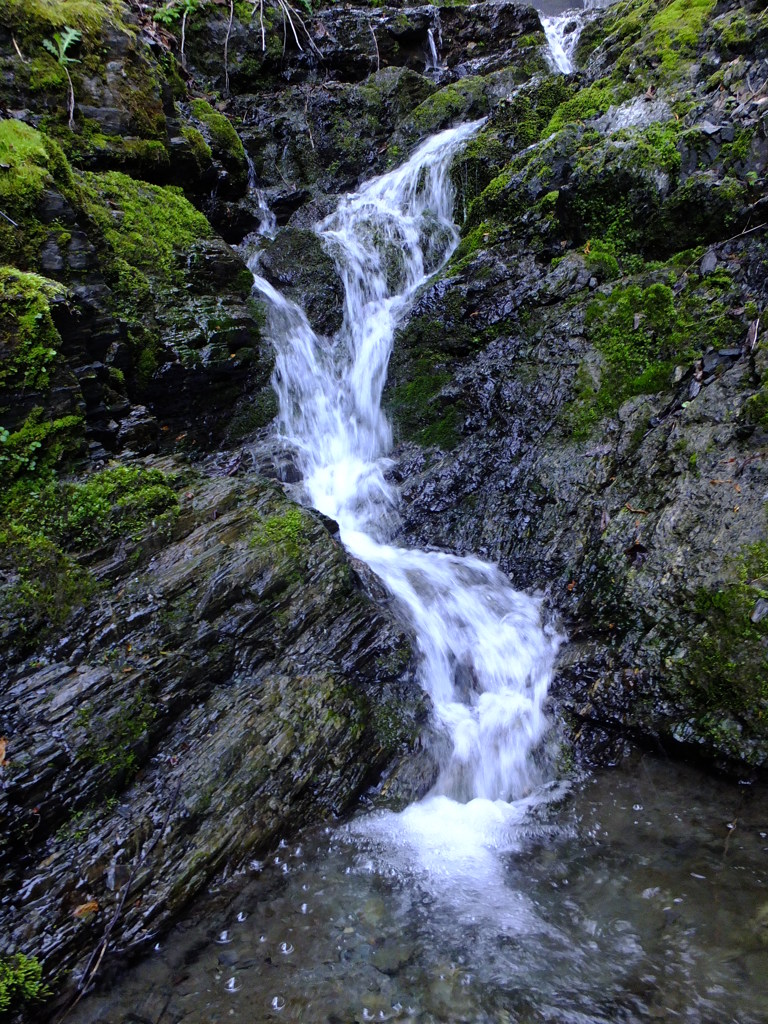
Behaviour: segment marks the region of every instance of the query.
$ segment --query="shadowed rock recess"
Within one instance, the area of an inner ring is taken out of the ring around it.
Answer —
[[[36,957],[47,983],[66,1001],[107,929],[111,956],[146,947],[209,882],[307,824],[340,816],[372,785],[382,799],[407,800],[429,788],[430,768],[413,751],[429,709],[415,679],[410,638],[373,580],[346,557],[330,521],[293,503],[280,484],[296,474],[274,435],[273,359],[246,260],[258,252],[262,274],[303,307],[319,333],[331,335],[343,320],[343,286],[311,226],[334,209],[338,195],[402,161],[427,135],[469,119],[488,119],[452,167],[462,239],[449,264],[423,288],[397,335],[385,397],[395,434],[403,539],[498,561],[517,587],[542,590],[567,631],[554,695],[577,755],[610,763],[633,740],[690,753],[745,776],[768,765],[768,229],[768,13],[763,2],[632,0],[589,16],[568,75],[553,72],[537,11],[511,3],[322,7],[285,31],[278,8],[241,3],[202,5],[181,29],[153,21],[154,4],[111,0],[6,0],[0,11],[0,707],[1,957]],[[80,33],[61,62],[42,45],[70,26]],[[69,72],[74,95],[74,126],[68,127]]]

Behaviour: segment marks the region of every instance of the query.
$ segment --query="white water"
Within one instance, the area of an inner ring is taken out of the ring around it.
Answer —
[[[550,63],[555,70],[568,74],[574,71],[573,56],[582,30],[586,22],[599,10],[609,5],[612,0],[583,0],[583,6],[579,9],[569,9],[553,14],[546,14],[540,11],[540,20],[548,42]]]
[[[540,15],[540,19],[548,42],[550,60],[555,69],[565,74],[571,73],[574,69],[572,58],[582,25],[583,12],[570,10],[561,14],[549,16]]]
[[[256,233],[270,239],[274,238],[277,232],[277,221],[275,215],[269,207],[265,195],[258,187],[256,183],[256,174],[254,164],[246,149],[246,158],[248,169],[248,193],[255,198],[258,207],[262,214],[262,218]]]
[[[429,54],[425,63],[425,71],[431,71],[438,70],[440,66],[438,47],[436,43],[433,28],[428,28],[427,37],[429,49]]]
[[[385,542],[397,520],[397,494],[385,477],[392,434],[380,404],[394,332],[416,290],[449,257],[459,238],[452,221],[453,195],[448,176],[451,159],[482,122],[441,132],[423,144],[405,164],[342,199],[337,211],[315,226],[337,266],[345,288],[344,325],[333,339],[316,336],[302,311],[257,275],[254,284],[269,304],[271,335],[277,351],[275,382],[280,401],[279,432],[295,447],[308,501],[339,523],[342,542],[382,579],[413,626],[421,658],[421,683],[432,698],[436,726],[445,750],[440,777],[432,794],[399,816],[387,815],[361,827],[397,833],[400,848],[416,846],[432,861],[437,849],[452,850],[463,864],[468,851],[499,846],[498,827],[519,817],[521,808],[508,803],[530,794],[541,781],[530,756],[547,727],[542,708],[559,639],[541,627],[539,602],[514,590],[500,570],[475,558],[407,549]]]

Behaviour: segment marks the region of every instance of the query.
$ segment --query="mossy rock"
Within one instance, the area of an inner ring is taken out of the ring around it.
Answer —
[[[410,145],[459,121],[482,117],[489,112],[489,104],[486,79],[478,76],[469,76],[444,87],[429,97],[416,107],[399,127],[394,144]]]
[[[50,231],[40,223],[38,215],[40,203],[47,189],[55,189],[69,200],[74,201],[78,192],[70,166],[61,148],[56,142],[30,126],[15,119],[0,120],[0,163],[6,168],[0,171],[0,208],[6,216],[0,220],[0,262],[12,263],[25,270],[38,270],[40,252]]]
[[[636,94],[648,87],[668,84],[684,79],[696,57],[703,48],[709,23],[716,6],[716,0],[630,0],[624,4],[609,8],[597,21],[586,27],[575,53],[577,63],[610,70],[611,78],[616,85],[628,84]]]
[[[279,232],[276,238],[260,255],[260,268],[267,280],[303,308],[314,329],[323,334],[333,334],[342,326],[343,314],[344,290],[334,262],[317,234],[310,230],[287,228]]]
[[[247,186],[248,174],[247,158],[242,142],[231,122],[221,113],[213,108],[207,100],[201,98],[191,101],[190,112],[196,126],[213,155],[226,169],[230,176],[230,191],[234,194],[242,194]],[[203,155],[198,143],[198,151]]]
[[[80,179],[83,207],[104,240],[119,292],[123,297],[136,300],[146,287],[146,277],[165,285],[177,285],[183,282],[186,252],[201,239],[211,238],[213,232],[205,216],[193,207],[179,188],[158,186],[136,180],[119,172],[87,173]]]
[[[39,471],[20,476],[4,489],[0,502],[0,587],[3,612],[0,618],[0,661],[9,650],[26,650],[60,628],[74,608],[87,604],[97,591],[96,579],[77,559],[84,552],[120,542],[139,544],[148,532],[167,534],[178,516],[179,502],[175,488],[177,481],[158,470],[121,466],[98,472],[78,482],[60,480]]]
[[[637,284],[615,287],[609,295],[599,295],[587,306],[585,320],[587,334],[600,358],[600,366],[596,375],[583,364],[576,376],[574,404],[565,412],[569,431],[577,438],[585,437],[602,417],[615,413],[623,402],[634,396],[657,393],[671,388],[674,368],[679,365],[689,365],[702,353],[704,346],[726,347],[745,330],[741,315],[731,307],[736,294],[734,284],[729,277],[677,282],[677,274],[673,272],[665,278],[644,287]],[[602,262],[610,258],[610,252],[604,249],[600,254]],[[706,335],[702,336],[701,325],[707,323]]]
[[[35,274],[18,271],[14,268],[0,267],[0,480],[5,485],[19,476],[35,474],[58,465],[81,451],[83,446],[83,401],[79,385],[63,356],[61,338],[53,320],[52,304],[63,300],[66,290],[60,285]]]
[[[56,136],[74,162],[87,166],[120,166],[142,171],[145,176],[157,176],[168,169],[167,110],[163,94],[167,87],[164,71],[138,33],[138,28],[128,7],[117,0],[68,0],[64,3],[49,3],[44,0],[8,0],[0,14],[0,22],[19,47],[0,47],[0,64],[6,76],[0,91],[11,110],[22,104],[40,118],[46,133]],[[66,51],[73,60],[68,66],[75,97],[74,130],[70,130],[67,111],[69,84],[64,68],[42,44],[67,27],[75,28],[81,35]]]

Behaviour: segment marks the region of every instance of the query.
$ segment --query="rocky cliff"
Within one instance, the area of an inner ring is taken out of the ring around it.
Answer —
[[[203,4],[183,26],[153,19],[154,5],[88,0],[7,0],[0,13],[0,302],[0,611],[3,924],[0,953],[33,955],[65,996],[107,949],[145,946],[212,877],[308,822],[339,814],[383,774],[392,799],[418,794],[430,772],[408,755],[428,711],[414,680],[409,638],[372,580],[360,577],[334,537],[334,524],[291,503],[281,487],[295,472],[273,436],[272,358],[244,258],[258,252],[263,275],[305,307],[316,330],[330,334],[341,320],[341,283],[310,229],[346,188],[397,163],[426,135],[467,118],[489,118],[453,168],[461,243],[448,266],[418,296],[393,353],[386,400],[395,427],[404,539],[495,559],[520,587],[542,590],[568,631],[555,693],[577,751],[594,760],[617,758],[627,737],[681,749],[747,773],[768,760],[768,586],[766,358],[766,10],[759,2],[631,0],[588,19],[569,75],[553,71],[537,12],[511,3],[333,7],[284,23],[276,6]],[[58,58],[44,46],[71,27],[80,34]],[[272,242],[264,236],[267,203],[281,228]]]
[[[487,124],[454,168],[464,219],[463,240],[447,269],[419,299],[397,343],[389,379],[389,405],[401,437],[399,469],[408,537],[479,553],[500,563],[520,586],[544,588],[569,631],[556,693],[592,755],[614,757],[627,733],[746,771],[765,766],[768,757],[765,430],[766,185],[768,84],[763,56],[768,22],[762,5],[629,4],[610,9],[587,25],[577,49],[577,72],[559,79],[538,75],[494,108]]]

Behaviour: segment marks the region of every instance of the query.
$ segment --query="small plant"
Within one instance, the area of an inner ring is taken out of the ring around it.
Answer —
[[[53,55],[65,72],[69,86],[69,119],[68,123],[70,130],[74,130],[74,114],[75,100],[73,84],[67,65],[80,62],[75,58],[69,56],[67,52],[71,46],[81,40],[82,35],[80,31],[69,26],[65,26],[62,32],[55,33],[52,41],[48,39],[44,39],[42,44],[47,51]]]
[[[185,51],[187,19],[206,4],[208,0],[170,0],[164,6],[155,11],[153,19],[160,24],[171,26],[181,17],[181,31],[180,54],[182,68],[186,66],[186,58]]]
[[[6,958],[0,958],[0,1017],[4,1017],[9,1010],[16,1009],[22,1004],[35,1000],[44,999],[50,995],[50,991],[42,980],[42,966],[35,957],[29,957],[22,953]]]

